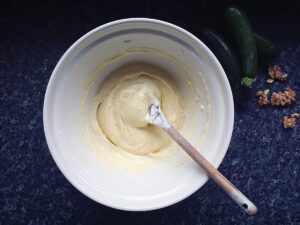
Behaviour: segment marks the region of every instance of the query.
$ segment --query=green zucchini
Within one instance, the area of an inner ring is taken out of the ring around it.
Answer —
[[[242,66],[242,77],[241,84],[247,87],[251,87],[254,80],[254,74],[257,68],[257,53],[256,44],[253,35],[252,29],[248,20],[244,12],[240,9],[236,7],[229,7],[225,12],[224,18],[227,26],[232,35],[237,46]]]
[[[240,85],[241,80],[239,64],[233,51],[231,47],[224,39],[220,34],[216,32],[209,29],[205,29],[203,32],[203,39],[202,39],[204,42],[210,49],[214,54],[221,64],[226,74],[233,92],[235,94],[238,92]]]
[[[276,57],[278,52],[277,49],[276,45],[261,35],[254,33],[254,38],[256,43],[258,58],[260,62],[267,62],[271,60]]]

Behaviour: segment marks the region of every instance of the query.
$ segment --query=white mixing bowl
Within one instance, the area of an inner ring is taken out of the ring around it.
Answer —
[[[180,163],[172,164],[173,161],[186,157],[185,153],[181,151],[167,163],[161,163],[140,173],[133,173],[129,171],[110,168],[98,159],[91,148],[86,142],[82,134],[84,124],[82,118],[82,98],[86,91],[85,83],[88,76],[102,63],[126,50],[138,47],[155,49],[172,57],[188,67],[195,74],[193,83],[203,107],[199,107],[199,114],[203,113],[203,120],[196,122],[189,139],[193,143],[197,143],[197,134],[203,133],[201,144],[197,146],[199,150],[215,167],[219,166],[227,150],[232,135],[234,114],[233,100],[231,90],[225,74],[219,62],[209,49],[194,36],[180,27],[158,20],[139,18],[134,18],[115,21],[96,28],[85,35],[72,45],[59,61],[51,76],[45,96],[43,114],[45,134],[50,151],[58,167],[69,181],[80,191],[95,201],[108,206],[119,209],[137,211],[157,209],[171,205],[189,196],[200,188],[208,179],[205,173],[191,160],[184,160]],[[180,71],[175,71],[170,62],[164,62],[158,59],[140,56],[139,60],[147,60],[153,63],[160,64],[175,73]],[[122,60],[118,60],[107,69],[108,72],[120,65],[135,59],[123,57]],[[94,87],[98,86],[107,74],[100,74]],[[204,113],[210,103],[211,113]],[[96,87],[88,93],[92,95],[97,92]],[[209,121],[207,128],[203,121]],[[92,98],[87,96],[87,104]]]

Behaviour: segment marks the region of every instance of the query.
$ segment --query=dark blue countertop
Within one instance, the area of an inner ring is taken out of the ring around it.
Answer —
[[[295,111],[300,113],[300,58],[299,3],[283,4],[290,1],[274,1],[270,7],[266,2],[242,4],[248,14],[254,29],[272,38],[279,46],[280,54],[275,61],[290,76],[286,82],[278,82],[272,85],[266,84],[266,68],[260,70],[257,75],[257,80],[247,100],[236,105],[235,124],[231,143],[220,169],[236,186],[242,190],[257,204],[259,210],[256,216],[249,216],[237,207],[212,181],[208,181],[199,191],[181,202],[163,209],[149,212],[128,212],[112,209],[94,202],[75,189],[64,177],[55,164],[48,149],[43,132],[42,113],[44,95],[50,75],[59,59],[71,44],[88,31],[102,24],[116,19],[130,17],[151,17],[165,20],[183,27],[197,35],[208,20],[209,12],[214,16],[216,2],[196,1],[169,3],[155,1],[124,1],[114,2],[88,1],[84,4],[69,2],[50,1],[32,2],[12,1],[3,5],[0,9],[0,94],[1,102],[0,127],[0,225],[13,224],[75,224],[79,225],[90,224],[117,225],[121,224],[134,225],[147,224],[151,225],[168,224],[172,225],[205,224],[300,224],[300,123],[293,129],[284,129],[282,125],[283,117]],[[256,91],[267,87],[273,90],[280,90],[289,85],[294,88],[298,96],[297,102],[285,108],[259,107],[255,95]]]

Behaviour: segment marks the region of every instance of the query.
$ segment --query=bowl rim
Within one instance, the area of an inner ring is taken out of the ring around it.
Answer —
[[[54,138],[51,133],[49,117],[50,117],[48,109],[50,105],[51,95],[53,91],[56,77],[58,73],[57,73],[71,53],[81,42],[102,30],[122,23],[141,22],[152,23],[168,27],[176,30],[188,36],[198,45],[205,49],[207,54],[212,58],[218,70],[221,71],[222,81],[228,96],[227,107],[229,118],[226,118],[229,132],[224,140],[224,151],[220,152],[220,157],[217,158],[215,163],[217,168],[219,167],[225,156],[231,140],[234,122],[234,105],[232,92],[226,75],[221,65],[215,56],[208,47],[195,36],[186,30],[178,26],[171,23],[156,19],[144,18],[127,18],[125,19],[121,19],[110,22],[97,27],[87,33],[81,37],[74,43],[67,50],[60,59],[54,69],[50,77],[45,94],[43,108],[43,122],[46,141],[50,152],[57,166],[64,176],[75,188],[88,197],[96,202],[115,209],[130,211],[147,211],[154,210],[170,206],[179,202],[195,193],[198,190],[207,182],[208,178],[207,176],[203,181],[203,183],[199,183],[199,185],[195,185],[193,189],[178,197],[171,201],[165,202],[161,202],[155,206],[141,207],[137,204],[136,206],[132,207],[119,206],[95,197],[79,185],[78,185],[70,178],[69,173],[61,162],[54,149],[57,147],[54,143]]]

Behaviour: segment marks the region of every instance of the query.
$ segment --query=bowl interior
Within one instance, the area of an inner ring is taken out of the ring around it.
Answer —
[[[186,75],[190,81],[189,85],[182,86],[183,89],[191,89],[201,103],[199,108],[186,106],[192,108],[191,114],[187,115],[186,130],[191,130],[187,135],[189,139],[209,161],[218,168],[226,152],[231,137],[233,122],[233,105],[231,91],[224,72],[217,60],[205,45],[196,39],[189,33],[173,25],[159,21],[146,19],[130,19],[113,22],[95,29],[80,39],[67,51],[54,70],[47,89],[44,107],[44,122],[46,138],[52,155],[62,172],[75,187],[88,196],[96,201],[115,208],[130,210],[147,210],[159,208],[170,205],[183,199],[193,193],[206,182],[207,177],[200,168],[181,151],[176,154],[172,159],[154,166],[140,173],[133,173],[129,171],[112,168],[102,163],[85,140],[82,134],[86,124],[86,115],[92,103],[91,99],[97,92],[100,84],[111,71],[124,64],[135,61],[147,62],[158,65],[173,74],[176,82],[185,83]],[[185,92],[183,98],[186,103],[192,92]]]

